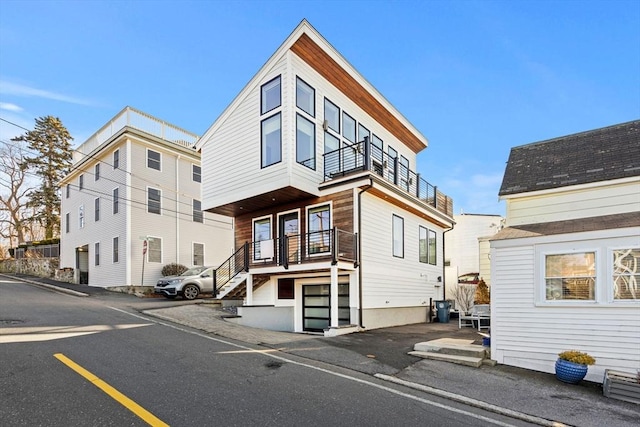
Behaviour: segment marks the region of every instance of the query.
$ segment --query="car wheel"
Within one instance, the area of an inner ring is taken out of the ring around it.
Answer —
[[[184,287],[183,291],[183,295],[184,299],[191,300],[195,299],[198,295],[199,294],[199,290],[197,286],[193,285],[188,285]]]
[[[164,296],[168,299],[175,299],[176,295],[166,295]]]

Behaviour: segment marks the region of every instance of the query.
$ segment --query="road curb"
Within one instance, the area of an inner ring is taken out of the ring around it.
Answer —
[[[12,276],[8,276],[0,273],[0,276],[8,279],[20,281],[26,283],[35,285],[44,288],[71,295],[83,297],[88,297],[89,294],[57,286],[35,281],[18,277]]]
[[[557,421],[553,421],[512,410],[488,403],[450,392],[400,379],[396,377],[378,373],[373,375],[377,378],[405,386],[465,404],[471,406],[488,411],[542,426],[553,427],[571,427],[571,426]]]

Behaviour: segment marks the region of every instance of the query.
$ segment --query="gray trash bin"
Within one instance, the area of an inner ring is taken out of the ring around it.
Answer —
[[[440,301],[435,301],[437,312],[438,321],[441,323],[448,323],[450,314],[451,305],[451,301],[442,300],[438,300]]]

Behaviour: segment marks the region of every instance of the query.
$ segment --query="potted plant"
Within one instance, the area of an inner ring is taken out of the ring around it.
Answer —
[[[586,353],[575,350],[570,350],[559,353],[555,366],[556,377],[561,381],[566,383],[575,384],[579,382],[585,377],[588,370],[588,366],[595,364],[596,360],[593,357]]]

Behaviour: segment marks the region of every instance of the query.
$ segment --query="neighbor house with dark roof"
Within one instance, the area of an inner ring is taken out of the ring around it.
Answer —
[[[574,349],[587,352],[598,360],[589,370],[587,380],[601,382],[606,368],[634,372],[640,368],[640,120],[625,123],[512,148],[499,195],[507,204],[505,228],[491,239],[492,302],[492,358],[500,363],[553,373],[557,354],[565,350]]]

